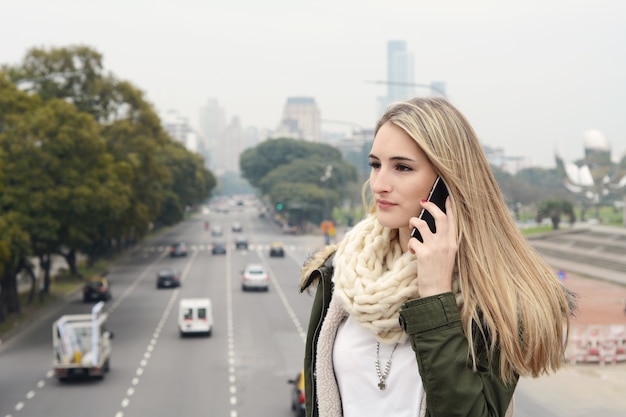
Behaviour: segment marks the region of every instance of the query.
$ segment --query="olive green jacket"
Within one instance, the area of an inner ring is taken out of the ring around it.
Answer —
[[[425,298],[410,300],[400,308],[400,325],[408,335],[415,354],[426,395],[418,415],[432,417],[444,417],[513,416],[513,395],[517,382],[506,385],[497,376],[498,363],[489,364],[485,356],[480,354],[477,372],[473,370],[468,355],[468,343],[462,330],[460,314],[453,293],[447,293]],[[307,417],[319,417],[318,394],[316,387],[316,352],[319,334],[332,298],[333,287],[332,283],[334,248],[329,247],[306,263],[301,274],[301,291],[316,289],[309,323],[304,362],[306,409]],[[342,408],[339,403],[336,408]]]

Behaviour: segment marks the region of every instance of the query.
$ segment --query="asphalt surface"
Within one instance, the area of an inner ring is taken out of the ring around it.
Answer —
[[[106,307],[109,314],[108,327],[114,334],[111,370],[104,379],[61,383],[54,378],[52,370],[52,322],[62,314],[89,313],[93,303],[83,303],[78,292],[0,346],[0,417],[30,416],[63,417],[86,416],[103,417],[220,415],[234,417],[257,416],[290,416],[290,386],[286,380],[293,378],[301,367],[304,347],[304,327],[308,320],[311,297],[298,292],[298,274],[303,261],[323,242],[321,237],[298,237],[282,235],[272,223],[260,220],[255,209],[241,209],[230,213],[210,214],[211,223],[222,225],[229,248],[226,255],[211,255],[210,244],[214,238],[203,227],[204,219],[200,217],[188,220],[140,247],[109,271],[113,298]],[[177,325],[177,306],[182,297],[208,297],[212,299],[215,327],[211,337],[179,337]],[[247,263],[262,263],[271,274],[269,292],[242,292],[240,274]],[[180,289],[156,289],[156,272],[164,266],[174,266],[182,272],[183,283]],[[235,221],[242,222],[250,243],[249,250],[234,250],[234,234],[229,226]],[[167,251],[169,243],[185,240],[191,249],[187,257],[169,258]],[[269,244],[276,240],[284,241],[286,251],[285,258],[269,258]]]

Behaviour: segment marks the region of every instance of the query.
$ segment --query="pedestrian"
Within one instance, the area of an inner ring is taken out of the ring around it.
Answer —
[[[564,362],[565,341],[569,326],[570,298],[552,270],[526,242],[512,219],[474,131],[463,115],[444,98],[417,98],[391,106],[377,124],[369,158],[371,170],[368,182],[371,200],[367,216],[354,226],[337,245],[327,246],[305,262],[301,272],[301,290],[315,292],[307,336],[304,364],[307,416],[412,416],[503,416],[512,414],[514,392],[519,376],[537,376],[560,369]],[[450,193],[443,210],[426,200],[437,177],[442,179]],[[417,215],[423,208],[435,217],[435,233]],[[415,227],[421,233],[422,241],[410,236]]]

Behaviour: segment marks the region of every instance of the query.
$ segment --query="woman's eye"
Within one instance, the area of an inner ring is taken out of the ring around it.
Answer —
[[[396,165],[396,170],[404,172],[413,170],[412,169],[412,168],[408,166],[400,164]]]
[[[375,161],[369,161],[368,165],[373,169],[377,169],[380,168],[380,163]]]

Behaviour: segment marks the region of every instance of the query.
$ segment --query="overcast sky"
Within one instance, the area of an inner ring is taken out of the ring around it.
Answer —
[[[323,119],[344,121],[371,128],[377,118],[376,97],[386,94],[385,86],[366,82],[386,79],[386,41],[404,39],[415,58],[415,83],[446,82],[449,99],[467,116],[484,144],[503,148],[507,155],[527,157],[534,166],[554,167],[554,149],[559,143],[566,157],[582,157],[584,132],[590,128],[603,132],[615,155],[626,149],[626,0],[404,0],[312,0],[0,0],[0,64],[19,64],[29,48],[87,45],[103,54],[105,69],[140,88],[158,111],[174,109],[197,127],[199,109],[210,98],[217,98],[229,120],[237,115],[244,126],[276,128],[286,100],[290,95],[315,97]],[[341,129],[336,125],[323,125],[325,130]]]

